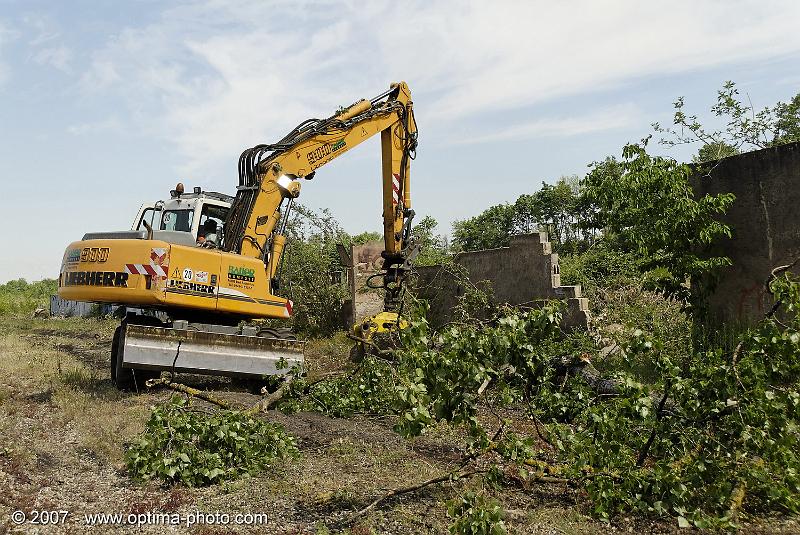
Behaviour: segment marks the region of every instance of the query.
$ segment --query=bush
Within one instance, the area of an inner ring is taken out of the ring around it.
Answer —
[[[559,261],[561,284],[568,285],[581,285],[587,295],[591,295],[599,288],[613,288],[628,285],[632,279],[640,279],[640,271],[641,257],[635,253],[617,250],[608,241],[600,239],[596,245],[585,252],[560,256]]]
[[[292,242],[286,258],[284,294],[288,295],[294,302],[292,321],[293,330],[305,336],[318,337],[329,336],[342,328],[341,307],[347,296],[345,285],[331,281],[331,272],[335,266],[333,256],[335,252],[335,243],[317,238],[313,238],[305,242],[299,239]]]
[[[0,286],[0,316],[14,315],[21,316],[30,316],[37,307],[49,309],[49,297],[57,292],[57,281],[53,279],[44,279],[40,281],[29,283],[24,279],[16,279]]]
[[[154,408],[142,436],[126,450],[125,459],[128,469],[134,478],[141,480],[159,479],[169,483],[182,483],[188,486],[201,486],[239,477],[246,474],[255,475],[269,468],[275,461],[296,457],[298,452],[293,438],[285,433],[280,425],[267,422],[238,411],[222,411],[212,414],[191,410],[187,401],[176,394],[168,402]]]
[[[335,244],[348,241],[349,237],[327,211],[316,213],[296,203],[286,231],[288,241],[277,276],[280,281],[279,294],[289,298],[295,303],[291,322],[293,330],[306,337],[320,337],[329,336],[342,328],[341,311],[343,303],[347,296],[347,290],[343,282],[333,282],[332,273],[343,270]],[[358,237],[365,240],[370,237],[369,233],[364,233]]]

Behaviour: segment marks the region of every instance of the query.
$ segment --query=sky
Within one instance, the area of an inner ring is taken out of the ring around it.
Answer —
[[[589,163],[619,154],[623,145],[649,135],[653,121],[669,125],[675,98],[685,96],[687,109],[712,123],[708,110],[725,80],[732,80],[757,108],[788,100],[800,90],[800,1],[782,1],[416,1],[391,2],[206,0],[197,2],[72,0],[57,2],[0,0],[0,209],[4,219],[0,282],[22,277],[31,280],[57,276],[64,248],[88,231],[128,229],[141,203],[166,198],[176,182],[232,194],[236,190],[238,156],[246,147],[278,140],[303,119],[329,116],[341,106],[382,93],[394,81],[405,80],[411,88],[419,131],[419,149],[411,171],[412,204],[420,218],[428,214],[440,222],[438,233],[450,234],[452,221],[473,216],[492,204],[511,201],[565,175],[584,175]],[[381,229],[380,142],[375,138],[319,170],[314,181],[305,183],[300,201],[313,209],[327,208],[350,233]],[[661,151],[687,161],[696,146]]]

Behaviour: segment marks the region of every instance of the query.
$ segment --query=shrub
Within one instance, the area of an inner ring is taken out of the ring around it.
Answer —
[[[192,410],[185,399],[176,395],[167,402],[154,408],[142,436],[129,447],[125,453],[126,464],[133,477],[140,480],[159,479],[169,483],[182,483],[188,486],[203,486],[246,475],[255,475],[272,466],[275,461],[295,457],[298,452],[293,438],[285,433],[280,425],[267,422],[238,411],[222,411],[212,414]]]
[[[29,283],[24,279],[18,279],[0,285],[0,316],[12,315],[23,316],[29,316],[38,307],[49,309],[49,297],[57,292],[57,281],[53,279],[44,279],[40,281]]]

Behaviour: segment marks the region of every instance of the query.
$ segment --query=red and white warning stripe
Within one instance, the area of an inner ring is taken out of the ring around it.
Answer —
[[[152,248],[150,257],[151,263],[154,263],[156,265],[162,265],[165,263],[167,254],[167,249],[163,248]]]
[[[126,264],[124,272],[131,274],[148,275],[152,277],[160,277],[166,279],[169,266],[167,256],[167,249],[163,248],[152,248],[150,258],[149,264]]]
[[[392,180],[392,184],[393,192],[392,191],[393,199],[393,204],[396,205],[399,203],[400,185],[400,176],[394,172]]]
[[[166,278],[167,276],[168,266],[162,266],[156,265],[151,262],[150,264],[126,264],[124,271],[129,274],[148,275],[152,277],[161,277]]]

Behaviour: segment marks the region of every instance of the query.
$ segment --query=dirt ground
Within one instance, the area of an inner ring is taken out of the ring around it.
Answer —
[[[168,487],[132,482],[122,461],[125,444],[142,431],[150,407],[174,394],[163,388],[135,394],[120,394],[109,380],[109,349],[115,324],[107,320],[5,319],[0,321],[0,533],[181,533],[204,534],[253,533],[446,533],[451,520],[447,518],[445,502],[478,482],[464,481],[433,486],[383,504],[354,524],[345,524],[351,514],[391,488],[410,485],[444,474],[458,464],[459,456],[453,431],[444,427],[423,438],[405,441],[392,431],[393,420],[365,418],[336,419],[314,413],[286,415],[272,410],[266,417],[283,425],[297,440],[302,457],[268,474],[205,488]],[[622,518],[613,526],[590,520],[573,492],[555,483],[527,490],[507,489],[493,491],[506,510],[506,523],[510,532],[552,534],[625,532],[660,533],[675,531],[674,525]],[[227,379],[184,376],[179,380],[245,406],[259,398]],[[343,365],[340,343],[322,342],[311,345],[307,357],[312,373]],[[752,532],[797,532],[798,524],[784,520],[749,527]],[[122,513],[124,523],[91,526],[88,516],[97,513]],[[235,514],[262,513],[261,523],[253,525],[223,525],[226,513],[233,522]],[[36,511],[65,511],[53,526],[31,523]],[[171,523],[180,514],[180,525],[136,524],[167,512]],[[14,511],[23,511],[27,520],[18,525]]]

